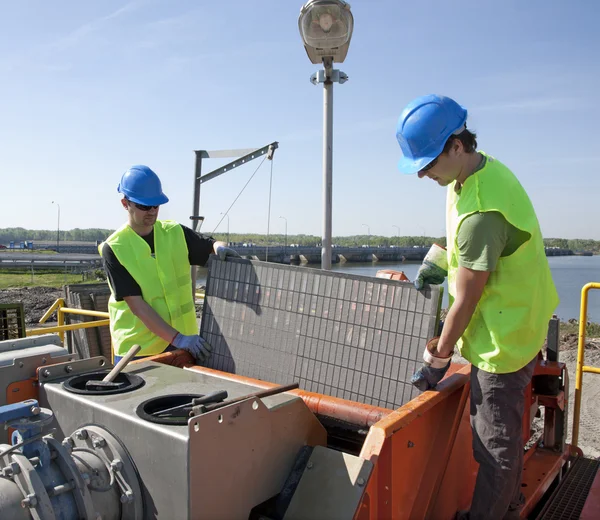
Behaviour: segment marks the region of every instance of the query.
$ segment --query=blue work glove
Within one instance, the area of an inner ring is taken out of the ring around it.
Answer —
[[[437,356],[437,345],[439,341],[439,336],[428,341],[423,357],[424,363],[420,369],[414,373],[411,379],[412,384],[421,391],[434,389],[443,378],[448,370],[451,362],[452,354],[449,357],[443,358]]]
[[[209,343],[204,340],[200,335],[185,335],[178,333],[172,341],[172,345],[180,349],[188,352],[197,360],[201,362],[205,361],[211,356],[212,348]]]
[[[421,290],[425,284],[439,285],[443,283],[448,273],[448,266],[446,249],[436,244],[433,244],[426,256],[418,271],[417,276],[413,283],[417,290]]]
[[[230,257],[239,258],[240,256],[236,251],[228,247],[224,246],[218,246],[215,251],[221,261],[225,261],[227,257]]]

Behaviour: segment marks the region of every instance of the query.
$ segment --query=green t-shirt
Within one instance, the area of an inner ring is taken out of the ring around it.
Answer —
[[[511,256],[518,248],[530,238],[530,234],[511,225],[500,212],[492,211],[490,212],[474,213],[465,218],[461,224],[457,236],[457,241],[459,256],[459,266],[479,271],[495,271],[499,257]]]

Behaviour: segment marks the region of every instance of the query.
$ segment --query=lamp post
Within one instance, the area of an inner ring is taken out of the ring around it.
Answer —
[[[284,219],[285,223],[285,233],[284,250],[284,255],[286,254],[287,248],[287,218],[282,216],[279,216],[280,219]]]
[[[367,228],[368,236],[367,246],[370,247],[370,227],[368,225],[364,224],[361,225]]]
[[[308,57],[313,64],[323,64],[323,69],[313,74],[310,79],[313,84],[324,83],[323,150],[323,220],[322,243],[322,269],[331,270],[332,248],[332,171],[333,123],[333,82],[344,83],[348,78],[346,74],[333,68],[333,62],[342,63],[347,55],[353,29],[353,18],[349,4],[342,0],[310,0],[302,7],[298,21],[299,29]]]
[[[399,226],[396,225],[392,225],[392,227],[397,229],[397,235],[398,239],[397,244],[398,248],[400,246],[400,242],[399,240],[400,236],[399,233],[400,229]]]
[[[225,214],[221,212],[220,215],[225,215],[227,218],[227,244],[229,247],[230,239],[230,228],[229,226],[230,222],[229,217],[229,213]]]
[[[56,204],[58,212],[57,223],[57,254],[59,251],[59,247],[60,227],[60,206],[59,204],[52,201],[52,204]]]

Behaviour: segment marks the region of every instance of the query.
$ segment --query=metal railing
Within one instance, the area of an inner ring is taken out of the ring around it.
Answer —
[[[57,314],[57,325],[54,326],[30,329],[26,329],[26,336],[31,336],[52,333],[58,333],[61,340],[64,345],[65,337],[65,332],[75,330],[105,326],[109,326],[110,322],[108,312],[90,310],[66,307],[64,298],[58,298],[39,320],[39,324],[44,324],[55,311]],[[65,314],[79,315],[100,318],[102,319],[92,321],[69,324],[65,324]],[[205,294],[203,290],[199,290],[195,292],[195,298],[196,302],[204,302]]]
[[[64,345],[64,335],[65,331],[104,326],[108,326],[110,322],[108,312],[97,311],[65,307],[65,300],[59,297],[54,303],[46,312],[39,321],[40,324],[45,323],[56,310],[57,314],[57,321],[58,325],[50,327],[45,327],[26,330],[26,336],[40,335],[50,333],[58,333]],[[65,324],[65,314],[81,315],[99,318],[104,318],[93,321],[69,324]]]
[[[591,289],[600,289],[600,283],[588,283],[583,288],[581,294],[581,301],[579,325],[579,332],[578,349],[576,371],[576,380],[574,402],[573,428],[571,445],[575,450],[578,446],[579,426],[580,420],[583,374],[585,372],[589,373],[600,374],[600,368],[584,365],[585,347],[588,300],[588,294]]]

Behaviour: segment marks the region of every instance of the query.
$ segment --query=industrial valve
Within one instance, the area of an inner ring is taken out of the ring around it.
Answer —
[[[80,428],[60,442],[50,434],[44,434],[42,430],[55,420],[50,409],[40,408],[36,400],[28,400],[0,407],[0,423],[14,429],[11,440],[12,445],[0,445],[0,518],[52,520],[119,520],[130,519],[137,520],[143,518],[143,503],[139,481],[133,462],[119,440],[103,427],[91,425]]]

